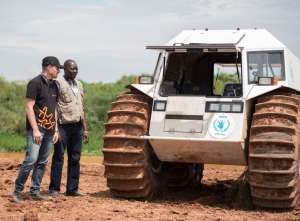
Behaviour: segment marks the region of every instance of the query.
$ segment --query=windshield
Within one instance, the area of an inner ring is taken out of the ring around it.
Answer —
[[[214,95],[233,96],[240,96],[241,94],[241,64],[227,63],[215,63],[214,66],[214,80],[213,93]]]
[[[179,53],[170,53],[167,61],[162,83],[159,92],[161,96],[191,95],[198,96],[212,96],[235,97],[240,97],[242,92],[241,77],[241,54],[234,52],[211,52],[207,53],[200,51],[193,51],[195,52]]]
[[[274,77],[278,79],[279,80],[285,80],[284,69],[283,52],[249,52],[248,55],[248,76],[249,82],[250,84],[259,82],[258,81],[258,77]]]

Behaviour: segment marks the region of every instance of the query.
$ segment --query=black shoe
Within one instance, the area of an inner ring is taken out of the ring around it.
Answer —
[[[48,196],[42,195],[38,192],[39,193],[32,193],[30,194],[32,199],[35,200],[49,200],[50,198]]]
[[[12,196],[14,202],[19,203],[23,203],[24,202],[22,198],[21,193],[15,192],[14,192]]]
[[[86,195],[77,191],[75,192],[66,192],[66,196],[80,197],[84,196]]]

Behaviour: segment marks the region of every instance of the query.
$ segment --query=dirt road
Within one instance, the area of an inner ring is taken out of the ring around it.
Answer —
[[[80,191],[86,193],[86,196],[78,198],[68,197],[62,194],[58,198],[53,198],[48,201],[39,202],[31,200],[28,194],[30,185],[30,181],[27,182],[24,194],[26,201],[21,205],[11,202],[11,194],[18,169],[24,154],[10,154],[0,153],[0,220],[25,220],[38,220],[42,221],[63,220],[216,220],[239,220],[243,221],[260,220],[300,220],[300,208],[293,211],[277,211],[253,209],[249,210],[242,209],[242,200],[238,197],[237,184],[236,180],[243,173],[244,167],[238,167],[209,165],[205,167],[202,190],[187,190],[179,192],[164,192],[159,198],[152,202],[146,202],[131,200],[118,199],[112,198],[106,186],[106,182],[103,176],[104,170],[101,157],[83,157],[82,161],[80,185]],[[42,186],[42,190],[46,191],[49,183],[50,163],[49,162]],[[66,167],[64,170],[62,188],[65,192],[65,187]]]

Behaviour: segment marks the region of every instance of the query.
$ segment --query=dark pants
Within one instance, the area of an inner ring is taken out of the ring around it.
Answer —
[[[82,147],[82,142],[83,132],[82,123],[73,123],[69,124],[59,125],[60,141],[54,145],[54,152],[52,160],[51,171],[51,179],[49,187],[49,191],[60,191],[61,178],[64,160],[64,152],[67,147],[68,160],[67,175],[67,181],[66,192],[70,193],[78,191],[79,180],[80,172],[80,159]]]

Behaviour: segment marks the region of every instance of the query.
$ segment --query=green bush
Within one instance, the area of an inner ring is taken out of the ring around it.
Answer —
[[[0,111],[0,150],[11,151],[20,151],[24,150],[25,144],[25,128],[26,116],[24,108],[25,95],[26,91],[26,82],[9,82],[0,77],[0,104],[1,102]],[[126,86],[133,82],[133,76],[123,76],[121,79],[114,83],[89,83],[83,82],[85,94],[85,105],[90,133],[90,143],[84,146],[83,152],[87,154],[101,154],[100,148],[102,147],[102,137],[104,133],[104,123],[106,119],[106,115],[111,103],[115,98],[119,94],[126,90]]]

